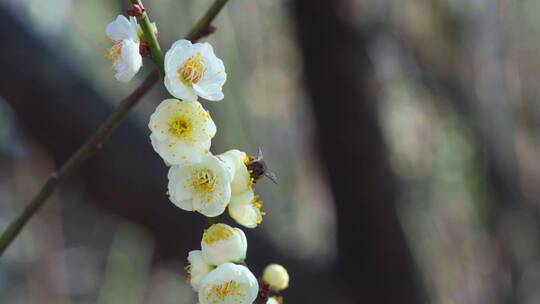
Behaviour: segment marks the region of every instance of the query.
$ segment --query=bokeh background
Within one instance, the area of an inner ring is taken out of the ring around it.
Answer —
[[[204,102],[219,128],[212,147],[216,154],[235,147],[253,154],[262,145],[268,165],[280,178],[277,186],[265,179],[256,184],[268,214],[260,228],[248,232],[248,263],[257,276],[268,262],[287,265],[293,281],[284,294],[286,303],[540,303],[540,2],[536,0],[231,0],[214,24],[218,31],[208,39],[225,63],[228,75],[223,103]],[[198,247],[205,219],[174,207],[166,198],[166,168],[150,146],[146,124],[150,114],[167,94],[161,85],[155,87],[96,155],[50,199],[0,261],[0,303],[130,303],[196,303],[195,294],[185,282],[186,252]],[[128,8],[127,1],[99,0],[0,0],[0,228],[4,228],[25,206],[50,173],[76,150],[122,98],[129,94],[149,72],[153,63],[148,60],[136,79],[127,84],[117,82],[104,55],[110,44],[104,33],[105,25]],[[146,0],[145,4],[151,18],[158,24],[162,49],[184,36],[212,2],[208,0]]]

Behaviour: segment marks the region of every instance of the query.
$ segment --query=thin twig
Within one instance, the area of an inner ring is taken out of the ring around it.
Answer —
[[[140,24],[144,34],[145,41],[148,45],[150,49],[150,54],[152,59],[160,71],[163,76],[164,74],[164,60],[163,56],[157,37],[156,33],[155,33],[147,12],[144,12],[142,16],[138,18]],[[140,0],[130,0],[132,4],[137,4],[143,7],[143,6]]]
[[[29,204],[19,216],[9,225],[0,238],[0,257],[28,221],[43,205],[58,186],[74,173],[89,157],[99,150],[105,141],[120,122],[127,114],[159,79],[159,75],[155,69],[133,93],[123,100],[117,108],[85,144],[78,149],[73,156],[62,165],[59,170],[52,173],[35,197],[31,200]]]
[[[222,9],[229,0],[216,0],[206,13],[193,28],[185,38],[193,42],[211,33],[209,30],[211,23],[217,15]]]
[[[142,83],[138,88],[119,104],[116,109],[84,145],[79,148],[58,170],[52,173],[39,191],[33,198],[21,214],[9,224],[0,237],[0,256],[2,256],[6,250],[24,227],[31,217],[41,208],[56,189],[66,180],[91,156],[98,151],[114,130],[130,111],[153,86],[160,79],[158,71],[154,70]],[[207,35],[207,28],[228,0],[216,0],[206,13],[195,26],[186,38],[194,42]],[[150,27],[150,21],[146,17],[147,23],[143,21],[143,27],[146,37],[152,37],[153,42],[148,42],[152,50],[152,43],[155,43],[154,49],[160,50],[153,54],[160,54],[161,59],[152,58],[161,71],[163,67],[163,57],[155,36]]]

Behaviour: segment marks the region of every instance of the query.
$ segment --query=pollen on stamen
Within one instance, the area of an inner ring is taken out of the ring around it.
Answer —
[[[263,216],[266,215],[266,212],[262,211],[263,203],[263,201],[259,199],[259,195],[255,195],[251,203],[257,210],[257,222],[256,220],[257,225],[261,224],[263,219]]]
[[[230,237],[234,234],[234,230],[231,228],[221,224],[217,224],[213,225],[209,228],[205,230],[203,234],[203,238],[204,242],[208,244],[212,244],[219,241],[228,239]]]
[[[237,282],[231,280],[222,284],[215,286],[214,289],[215,294],[222,300],[229,296],[235,296],[240,295],[239,290],[240,284]]]
[[[185,63],[178,70],[179,77],[181,81],[190,86],[197,83],[202,80],[205,70],[204,62],[201,57],[199,52],[197,54],[187,59]]]

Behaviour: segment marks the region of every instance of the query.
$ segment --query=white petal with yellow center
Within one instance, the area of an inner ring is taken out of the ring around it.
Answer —
[[[218,101],[223,99],[222,87],[226,80],[226,74],[223,62],[215,56],[212,46],[208,43],[197,43],[193,44],[187,40],[180,40],[175,42],[165,55],[165,72],[164,83],[170,94],[177,98],[191,100],[195,100],[199,97],[214,101]]]
[[[230,263],[226,263],[219,266],[204,277],[200,285],[198,297],[200,304],[214,304],[218,303],[229,304],[252,304],[255,300],[257,296],[259,287],[257,280],[250,270],[244,266]]]
[[[214,136],[216,132],[216,126],[208,113],[198,101],[182,101],[175,99],[168,99],[162,101],[150,118],[149,127],[152,132],[150,136],[152,145],[155,151],[169,164],[179,164],[186,161],[198,162],[205,155],[209,155],[209,151],[211,144],[211,140]]]
[[[209,264],[218,265],[228,262],[240,262],[245,259],[247,250],[247,240],[244,233],[241,229],[235,228],[222,223],[218,223],[205,230],[203,236],[201,243],[202,253],[204,258]]]
[[[131,80],[140,69],[142,66],[142,57],[139,51],[139,40],[137,32],[137,23],[136,18],[132,17],[128,20],[125,16],[119,15],[117,19],[109,24],[106,29],[107,36],[113,41],[113,45],[106,56],[112,62],[112,66],[115,71],[115,78],[120,81],[127,82]]]
[[[213,155],[203,155],[199,162],[184,162],[178,165],[172,166],[169,170],[168,177],[169,181],[168,184],[169,198],[174,204],[182,209],[189,211],[196,211],[208,217],[214,217],[223,213],[230,199],[231,192],[230,185],[232,178],[230,172],[223,162]]]

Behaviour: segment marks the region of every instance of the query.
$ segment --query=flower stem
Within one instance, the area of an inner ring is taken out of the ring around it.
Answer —
[[[221,222],[221,217],[219,216],[215,216],[217,217],[208,217],[208,221],[210,225],[216,224]]]
[[[157,37],[156,33],[155,33],[147,12],[144,12],[142,16],[138,17],[142,29],[144,34],[145,41],[148,45],[150,49],[150,54],[152,59],[160,71],[161,75],[164,75],[164,58]],[[132,4],[137,4],[143,7],[141,0],[130,0]]]
[[[45,203],[55,190],[66,180],[91,156],[98,151],[114,130],[130,111],[153,86],[160,79],[158,71],[154,70],[141,84],[138,88],[119,104],[117,108],[99,128],[86,143],[79,148],[58,170],[52,173],[39,191],[33,198],[24,210],[9,224],[0,237],[0,258],[6,250],[31,218]],[[196,41],[208,34],[206,30],[219,11],[220,11],[228,0],[216,0],[186,38],[192,41]],[[152,32],[148,17],[144,15],[142,27],[146,37],[151,37],[148,42],[152,52],[152,58],[161,71],[163,71],[163,57],[155,33]],[[130,0],[133,2],[140,4],[140,1]]]

